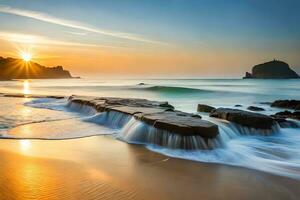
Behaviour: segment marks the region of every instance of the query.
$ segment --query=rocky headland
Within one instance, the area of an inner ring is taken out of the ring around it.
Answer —
[[[22,79],[54,79],[71,78],[75,78],[73,77],[72,77],[69,71],[65,70],[64,70],[62,66],[50,67],[46,67],[34,62],[30,61],[26,62],[20,59],[12,58],[6,58],[0,57],[0,80]]]
[[[247,79],[287,79],[300,78],[300,77],[296,72],[292,70],[288,64],[282,61],[274,60],[272,61],[256,65],[252,68],[252,73],[246,72],[245,76],[242,78]]]

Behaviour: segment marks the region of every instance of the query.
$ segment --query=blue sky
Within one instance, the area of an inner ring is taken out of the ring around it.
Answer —
[[[254,64],[276,58],[287,61],[300,72],[300,61],[298,57],[300,50],[300,1],[294,0],[268,0],[264,1],[254,0],[155,0],[138,0],[84,1],[56,0],[46,1],[28,0],[24,1],[6,0],[1,0],[0,5],[7,10],[17,9],[18,14],[9,12],[0,12],[1,32],[32,34],[57,40],[83,44],[102,45],[146,51],[155,57],[153,52],[162,51],[170,56],[172,52],[184,51],[193,54],[191,61],[199,54],[202,58],[206,55],[206,59],[213,58],[213,54],[221,59],[220,63],[224,59],[224,65],[207,61],[203,62],[195,62],[194,67],[204,68],[206,64],[211,64],[224,70],[231,67],[230,61],[235,53],[237,61],[241,58],[240,65],[242,71]],[[36,12],[62,20],[72,21],[84,26],[76,27],[76,28],[38,19],[33,17],[24,16],[20,11],[29,12]],[[238,66],[238,62],[234,62],[232,66]],[[85,29],[92,27],[92,31]],[[105,34],[98,32],[104,30]],[[226,58],[228,51],[230,56]]]

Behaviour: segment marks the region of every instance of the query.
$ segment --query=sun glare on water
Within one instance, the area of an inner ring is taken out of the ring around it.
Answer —
[[[30,90],[29,81],[28,80],[24,80],[23,83],[23,94],[30,94],[31,93]]]
[[[27,62],[31,61],[32,57],[33,56],[29,53],[22,53],[21,56],[22,59]]]

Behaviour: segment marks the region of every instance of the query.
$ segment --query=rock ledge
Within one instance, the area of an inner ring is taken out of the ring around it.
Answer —
[[[206,139],[211,138],[215,138],[219,133],[218,126],[213,123],[208,121],[202,120],[200,116],[174,110],[173,106],[166,102],[150,101],[145,99],[123,98],[104,98],[94,97],[78,96],[72,95],[69,99],[70,102],[91,106],[100,112],[105,112],[113,111],[121,113],[135,117],[136,119],[146,123],[156,128],[167,131],[171,133],[178,134],[184,136],[200,136]]]

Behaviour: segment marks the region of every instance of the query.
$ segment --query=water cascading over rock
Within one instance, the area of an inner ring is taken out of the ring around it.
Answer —
[[[166,102],[151,101],[144,99],[105,98],[72,96],[69,99],[69,107],[73,104],[79,104],[92,107],[100,113],[92,119],[88,119],[100,124],[116,128],[122,128],[118,138],[130,143],[141,143],[154,144],[171,148],[188,149],[204,149],[211,148],[214,138],[216,138],[219,133],[218,126],[211,122],[202,120],[200,116],[173,110],[173,107]]]

